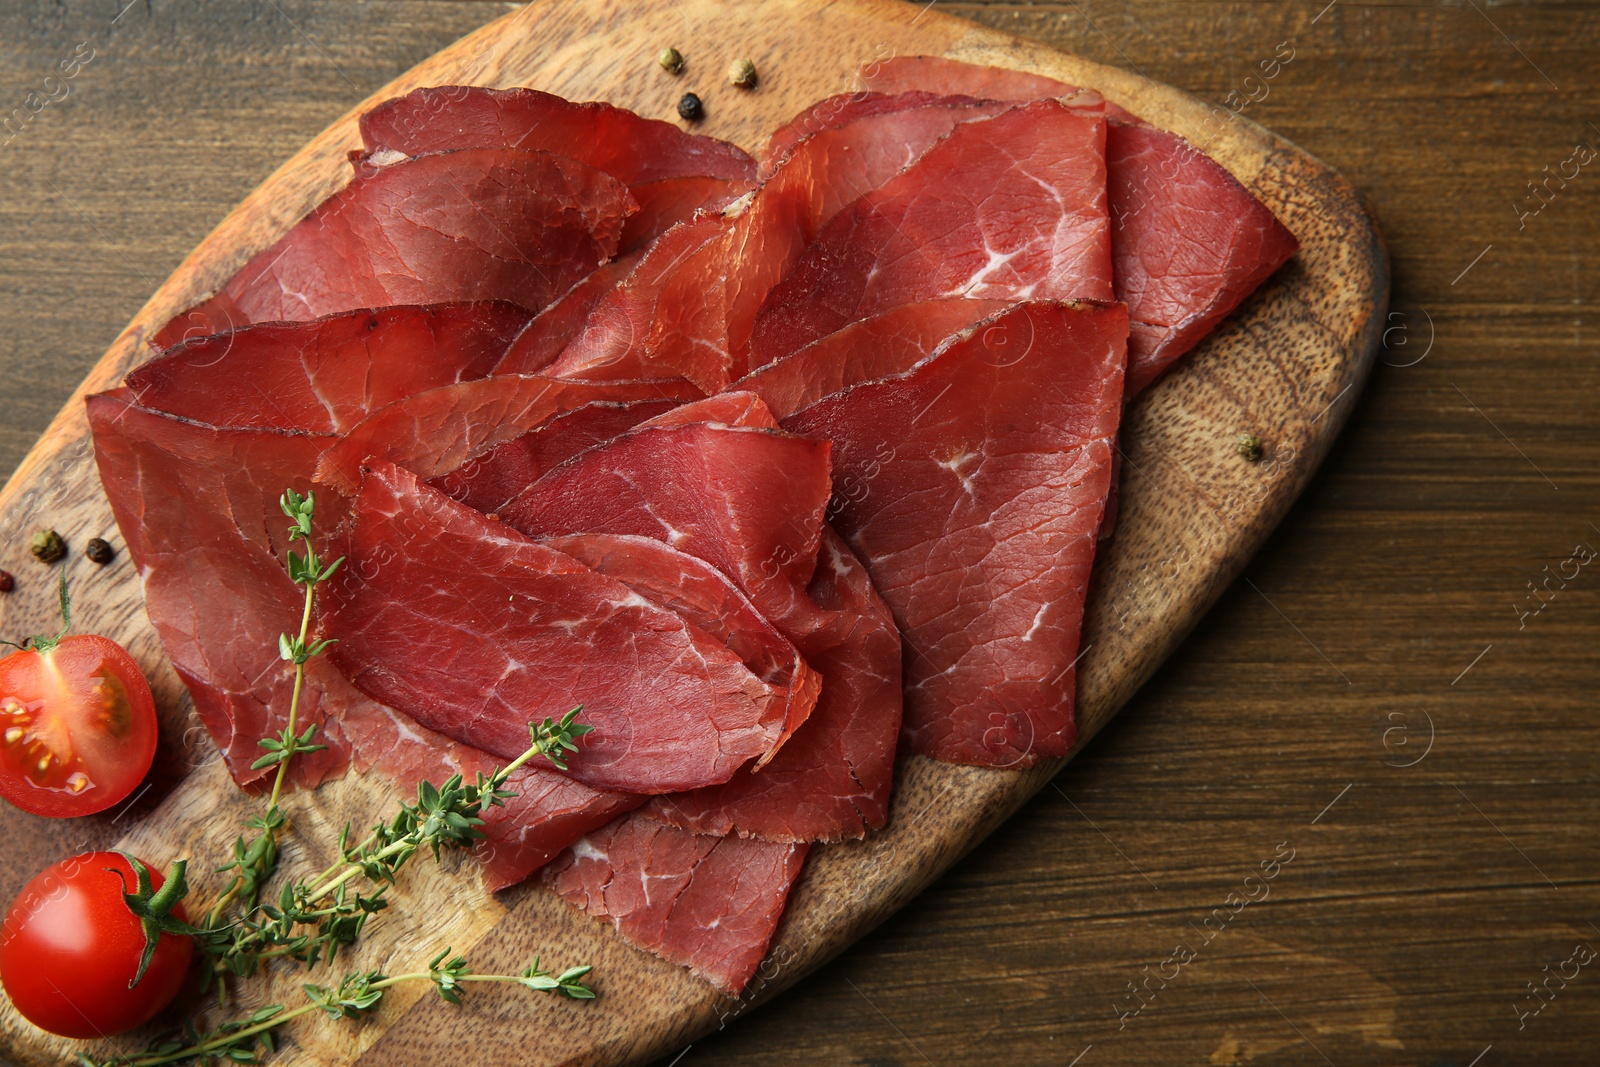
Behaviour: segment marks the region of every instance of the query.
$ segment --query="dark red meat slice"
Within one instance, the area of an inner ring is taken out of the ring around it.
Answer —
[[[827,98],[809,107],[772,135],[761,157],[760,175],[764,181],[780,168],[806,139],[847,128],[856,130],[843,151],[883,156],[893,168],[857,192],[859,196],[911,163],[959,122],[991,117],[1015,106],[1016,97],[995,98],[960,95],[958,90],[916,92],[857,92]],[[1103,115],[1106,105],[1097,92],[1080,90],[1061,101],[1073,109],[1090,115]],[[820,212],[823,223],[854,196],[839,199],[835,199],[834,209]],[[948,110],[954,113],[941,118],[937,110]],[[838,162],[847,171],[852,165],[846,161]]]
[[[719,391],[730,379],[726,334],[725,288],[728,258],[725,242],[730,222],[720,214],[712,214],[681,223],[659,237],[627,277],[599,300],[584,326],[546,373],[554,377],[601,381],[664,377],[683,377],[708,393]]]
[[[528,747],[528,723],[583,704],[584,720],[596,728],[569,762],[572,776],[593,788],[653,794],[724,782],[742,762],[765,755],[780,740],[786,695],[755,677],[734,654],[680,617],[651,604],[628,587],[449,499],[400,467],[373,463],[357,498],[347,567],[362,580],[335,585],[326,600],[325,628],[339,639],[329,655],[357,688],[433,730],[508,760]]]
[[[719,212],[750,189],[750,182],[707,177],[678,177],[633,184],[630,189],[640,207],[638,212],[628,218],[619,241],[619,250],[626,252],[641,250],[670,228],[693,217],[699,212]]]
[[[643,118],[633,112],[601,102],[577,103],[530,88],[496,89],[462,86],[424,87],[374,107],[360,118],[361,135],[370,152],[390,151],[409,156],[460,148],[501,147],[558,152],[617,177],[626,184],[690,176],[753,180],[755,162],[734,144],[687,133],[671,123]]]
[[[498,374],[533,374],[545,371],[578,334],[599,302],[629,274],[642,256],[642,251],[619,257],[601,266],[536,315],[510,345],[493,371]]]
[[[593,402],[556,416],[534,430],[499,445],[467,461],[464,465],[432,481],[435,487],[477,511],[491,514],[507,504],[547,471],[589,447],[608,440],[656,416],[671,412],[680,406],[678,400],[641,400],[623,403]]]
[[[528,311],[506,303],[458,303],[355,310],[305,322],[257,324],[184,343],[134,370],[126,380],[135,400],[144,407],[219,426],[342,433],[385,405],[423,391],[489,375],[530,318]]]
[[[687,133],[669,123],[644,118],[606,103],[576,103],[536,90],[450,86],[425,88],[379,105],[361,118],[361,130],[370,155],[384,158],[466,148],[507,148],[548,151],[565,155],[609,174],[628,186],[641,209],[629,219],[619,245],[624,250],[637,248],[702,207],[719,207],[752,186],[756,167],[748,155],[730,143]]]
[[[284,521],[276,501],[288,487],[305,493],[318,454],[330,439],[321,436],[265,430],[225,430],[149,411],[132,402],[126,389],[86,399],[98,470],[120,529],[142,581],[146,610],[174,667],[192,695],[198,715],[223,754],[235,780],[244,785],[268,773],[249,766],[263,754],[256,741],[277,734],[285,725],[294,678],[276,653],[279,634],[297,630],[304,594],[286,576]],[[297,757],[291,771],[294,782],[311,785],[344,769],[349,751],[336,723],[328,722],[320,697],[328,666],[318,659],[308,665],[310,676],[300,704],[298,726],[323,723],[318,739],[330,749]],[[318,529],[333,530],[342,514],[342,500],[319,491]]]
[[[849,203],[888,180],[959,123],[1007,109],[1012,105],[915,94],[896,103],[898,111],[847,110],[848,120],[793,144],[776,170],[752,197],[729,208],[724,216],[706,216],[668,234],[652,248],[644,265],[599,305],[586,328],[551,371],[554,376],[596,379],[681,375],[714,392],[743,374],[749,365],[751,328],[764,298],[791,269],[825,223]],[[912,107],[931,99],[947,102],[949,107]]]
[[[767,295],[750,341],[756,365],[778,359],[822,336],[900,304],[957,297],[981,299],[1112,299],[1112,277],[1105,186],[1104,121],[1049,100],[1018,107],[986,120],[963,123],[898,176],[850,205],[829,223],[786,279]]]
[[[351,183],[322,203],[274,245],[255,256],[212,298],[173,320],[151,339],[159,347],[255,322],[312,319],[342,311],[402,304],[499,299],[537,312],[615,253],[624,221],[637,207],[626,187],[607,174],[558,154],[504,149],[465,149],[421,156],[380,167],[359,166]]]
[[[696,398],[700,393],[683,381],[615,382],[602,384],[559,380],[537,376],[500,375],[420,393],[379,410],[353,428],[319,460],[316,479],[349,491],[358,483],[361,464],[374,458],[404,465],[426,480],[461,467],[468,459],[541,426],[554,417],[593,402]]]
[[[664,798],[651,809],[672,823],[697,830],[788,840],[812,840],[859,836],[885,819],[901,710],[900,636],[860,563],[821,520],[831,488],[825,447],[782,435],[701,425],[636,431],[576,456],[535,483],[500,516],[534,536],[596,531],[651,537],[706,560],[734,580],[762,613],[791,641],[823,679],[820,701],[810,717],[759,774],[742,769],[727,785]]]
[[[486,886],[492,891],[520,882],[586,834],[641,803],[645,797],[626,793],[595,790],[542,762],[527,764],[511,776],[506,787],[517,795],[483,811],[485,840],[475,850],[484,867]],[[365,698],[345,682],[349,697],[342,696],[341,724],[359,765],[376,769],[394,780],[401,791],[410,795],[424,779],[438,785],[459,772],[469,782],[479,773],[489,774],[507,762],[430,730],[398,712]]]
[[[590,533],[548,539],[543,543],[628,586],[657,606],[676,613],[732,651],[756,677],[785,693],[786,707],[780,744],[785,742],[814,711],[822,678],[807,665],[793,645],[771,625],[727,578],[709,564],[649,538]],[[755,765],[758,770],[770,758],[764,755]]]
[[[1297,251],[1297,241],[1271,212],[1220,165],[1177,136],[1148,126],[1114,125],[1108,134],[1109,193],[1112,209],[1117,298],[1128,305],[1133,321],[1129,345],[1128,396],[1136,395],[1214,329],[1219,322]]]
[[[733,389],[704,399],[683,404],[641,423],[641,428],[682,426],[697,423],[708,423],[734,427],[778,429],[777,421],[770,409],[755,393]]]
[[[1026,100],[1061,98],[1091,106],[1101,97],[1096,92],[1075,87],[1048,77],[1005,68],[969,64],[940,57],[905,56],[866,63],[859,73],[864,88],[883,93],[902,93],[918,89],[961,94],[981,99]],[[1104,110],[1111,117],[1125,121],[1138,121],[1137,117],[1114,103],[1103,101]]]
[[[726,784],[651,799],[647,810],[668,823],[701,833],[746,835],[781,841],[835,840],[860,836],[869,828],[882,828],[887,818],[897,735],[902,712],[901,639],[894,620],[872,585],[865,568],[831,528],[824,527],[817,569],[807,592],[816,608],[810,618],[789,618],[800,652],[823,679],[820,699],[810,716],[772,761],[758,773],[744,767]]]
[[[927,356],[947,337],[1010,306],[1008,302],[957,298],[900,305],[866,319],[862,319],[813,342],[777,362],[758,369],[738,382],[736,387],[759,395],[769,409],[780,419],[850,385],[906,371]]]
[[[783,421],[786,429],[832,440],[837,451],[833,521],[865,563],[899,625],[906,644],[906,736],[915,751],[949,761],[992,766],[1022,765],[1066,755],[1074,739],[1074,670],[1083,606],[1104,501],[1121,404],[1127,318],[1122,306],[1027,303],[979,325],[906,374],[847,388]]]
[[[763,957],[808,850],[808,845],[697,835],[633,813],[589,835],[544,870],[547,886],[595,918],[609,921],[627,941],[672,962],[687,966],[731,997],[740,994]]]
[[[1206,335],[1298,249],[1297,241],[1270,212],[1223,168],[1175,134],[1143,124],[1125,114],[1108,129],[1106,150],[1116,298],[1129,306],[1131,320],[1126,395],[1135,396]],[[919,88],[1013,101],[1033,100],[1072,91],[1071,87],[1041,76],[926,57],[889,59],[864,75],[870,87],[894,93]]]
[[[822,517],[831,489],[828,443],[770,430],[700,425],[639,429],[579,455],[552,470],[496,514],[509,525],[534,537],[598,531],[654,538],[712,564],[734,581],[774,623],[786,615],[783,609],[810,580],[817,555]]]

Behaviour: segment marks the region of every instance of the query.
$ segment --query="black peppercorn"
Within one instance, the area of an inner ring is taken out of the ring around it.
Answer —
[[[115,554],[115,550],[106,540],[97,537],[90,540],[87,544],[85,553],[88,558],[97,564],[104,565],[110,562]]]
[[[704,116],[704,108],[701,99],[695,93],[687,93],[680,100],[677,107],[680,117],[689,121],[697,121]]]
[[[13,575],[9,571],[0,570],[0,593],[8,593],[14,589],[15,585],[15,580]]]
[[[66,556],[67,548],[65,542],[55,530],[43,530],[35,533],[31,539],[30,550],[39,561],[49,564],[55,562]]]

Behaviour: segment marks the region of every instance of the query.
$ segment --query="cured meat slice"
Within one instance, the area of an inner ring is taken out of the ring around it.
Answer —
[[[633,184],[630,189],[639,205],[639,211],[627,219],[619,243],[619,250],[629,252],[642,249],[667,230],[701,212],[714,213],[723,209],[749,190],[749,182],[706,177],[680,177]]]
[[[483,810],[485,840],[476,848],[488,889],[494,891],[520,882],[586,834],[643,802],[644,796],[593,789],[550,766],[533,762],[516,771],[504,787],[516,795]],[[413,792],[422,780],[438,785],[457,772],[470,782],[479,772],[488,775],[507,762],[472,747],[455,742],[360,694],[340,678],[347,693],[334,692],[345,709],[339,720],[358,763],[387,774],[405,794]]]
[[[494,369],[496,374],[536,374],[546,370],[577,335],[598,303],[631,272],[643,253],[635,252],[617,258],[599,267],[552,304],[538,313],[512,342]]]
[[[304,593],[288,579],[284,563],[286,525],[276,502],[286,488],[312,490],[308,476],[328,437],[268,430],[222,429],[143,409],[123,389],[86,398],[97,466],[121,532],[142,581],[146,611],[209,734],[218,745],[235,780],[244,786],[268,773],[250,766],[263,752],[256,742],[279,733],[285,724],[294,681],[277,652],[279,634],[297,630]],[[309,786],[343,770],[349,753],[336,722],[330,722],[320,699],[327,664],[314,659],[300,704],[298,726],[320,723],[319,740],[330,748],[295,758],[291,780]],[[318,529],[333,529],[339,521],[343,502],[330,494],[318,493]]]
[[[679,406],[678,400],[640,400],[622,403],[596,401],[554,417],[536,429],[497,446],[467,461],[460,467],[432,481],[432,485],[475,510],[488,514],[503,507],[549,470],[589,447],[624,433],[650,418],[670,412]]]
[[[605,172],[627,185],[641,209],[628,220],[620,242],[621,250],[636,249],[701,208],[719,208],[752,186],[756,167],[748,155],[730,143],[687,133],[669,123],[649,119],[605,103],[575,103],[538,90],[446,86],[423,88],[379,105],[361,117],[361,130],[370,157],[379,159],[467,148],[505,148],[542,150],[562,154]]]
[[[641,424],[641,427],[668,427],[704,423],[735,427],[778,429],[778,423],[772,412],[756,394],[747,391],[735,390],[717,394],[702,400],[686,403],[654,417]]]
[[[404,465],[426,480],[454,471],[471,457],[539,427],[556,416],[594,402],[696,398],[700,394],[684,381],[662,381],[595,383],[563,381],[539,376],[502,375],[434,389],[384,407],[357,425],[318,461],[317,479],[350,492],[356,486],[363,462],[376,458]]]
[[[885,182],[961,122],[1009,109],[1013,105],[913,94],[909,100],[895,100],[896,109],[855,107],[846,111],[847,119],[794,144],[757,192],[720,215],[704,217],[663,237],[644,265],[597,308],[590,324],[550,372],[556,376],[595,379],[681,375],[714,392],[744,373],[750,363],[750,334],[758,310],[771,289],[788,273],[824,224],[847,204]],[[912,107],[932,100],[948,103],[948,107]]]
[[[647,811],[666,822],[701,833],[746,835],[781,841],[818,841],[862,836],[867,828],[881,828],[887,819],[896,744],[902,710],[901,639],[891,614],[874,590],[865,568],[831,528],[824,527],[817,569],[808,591],[815,608],[813,617],[787,619],[802,654],[824,681],[816,708],[779,753],[758,773],[743,767],[726,784],[651,799]]]
[[[693,834],[633,813],[589,835],[544,870],[547,886],[593,917],[610,922],[626,940],[669,961],[687,966],[731,997],[742,992],[765,953],[810,846]]]
[[[768,408],[781,419],[851,385],[903,372],[928,356],[940,342],[975,322],[1008,308],[1009,302],[958,298],[900,305],[826,335],[782,359],[752,372],[736,385],[760,396]]]
[[[419,156],[383,166],[361,165],[348,185],[322,203],[275,244],[252,258],[215,296],[173,320],[151,339],[159,348],[255,322],[312,319],[346,310],[418,303],[504,299],[534,312],[543,308],[616,252],[624,221],[637,207],[624,185],[599,170],[553,153],[504,149],[465,149]]]
[[[657,606],[678,614],[734,652],[756,677],[786,693],[786,708],[780,745],[788,740],[815,708],[822,680],[805,662],[793,645],[771,625],[725,576],[705,562],[679,552],[661,542],[646,538],[591,533],[548,539],[545,544],[576,559],[600,573],[620,581]],[[756,770],[765,765],[771,753],[756,761]]]
[[[1170,364],[1193,347],[1297,250],[1297,241],[1267,209],[1221,166],[1175,134],[1143,124],[1123,113],[1107,132],[1106,155],[1116,298],[1130,306],[1131,326],[1126,394],[1131,398],[1155,380]],[[870,87],[890,92],[921,88],[1013,101],[1033,100],[1073,91],[1071,87],[1041,76],[929,57],[890,58],[863,75]]]
[[[576,103],[532,88],[496,89],[465,86],[425,87],[375,106],[360,118],[360,132],[369,152],[394,152],[409,157],[452,149],[497,147],[558,152],[616,177],[627,184],[682,177],[703,176],[749,181],[755,174],[755,162],[736,145],[709,137],[688,134],[672,123],[647,119],[625,109],[601,102]]]
[[[786,429],[833,440],[837,453],[833,521],[864,562],[900,627],[906,645],[906,738],[914,750],[943,760],[990,766],[1021,766],[1066,755],[1074,739],[1074,672],[1083,604],[1104,502],[1121,405],[1127,317],[1121,305],[1025,303],[970,330],[908,373],[847,388],[784,420]]]
[[[817,709],[759,774],[743,768],[728,784],[652,801],[651,812],[674,824],[703,832],[734,833],[777,840],[829,840],[859,836],[885,819],[901,712],[900,639],[892,618],[872,588],[864,567],[821,520],[831,488],[826,455],[814,442],[758,431],[701,425],[638,430],[578,455],[534,484],[499,516],[535,537],[592,531],[651,537],[706,560],[730,577],[823,678]],[[705,411],[711,400],[669,413],[669,419],[694,407]]]
[[[850,205],[830,222],[785,280],[767,295],[750,341],[758,364],[781,358],[815,339],[900,304],[956,297],[983,299],[1112,299],[1110,232],[1105,193],[1104,121],[1049,99],[1018,107],[986,120],[963,123],[898,176]]]
[[[636,430],[581,454],[550,471],[496,514],[507,524],[534,537],[601,531],[653,538],[710,563],[733,580],[770,620],[785,617],[783,607],[810,581],[817,555],[822,518],[831,490],[828,443],[770,430],[696,424]]]
[[[1128,395],[1135,396],[1195,345],[1296,252],[1299,243],[1271,212],[1217,163],[1176,135],[1144,125],[1114,125],[1108,135],[1109,194],[1114,218],[1113,243],[1117,298],[1128,305],[1133,322],[1129,345]]]
[[[218,426],[343,433],[380,407],[420,392],[489,375],[530,317],[528,311],[506,303],[458,303],[355,310],[305,322],[258,324],[187,342],[134,370],[125,381],[143,407]]]
[[[455,502],[391,463],[373,463],[357,497],[347,568],[364,580],[334,585],[326,601],[325,629],[340,640],[329,654],[358,689],[431,729],[507,760],[528,747],[528,723],[582,704],[585,721],[595,728],[569,762],[571,776],[596,789],[650,793],[676,791],[725,781],[741,763],[766,755],[780,740],[786,695],[755,677],[733,653],[674,613],[658,608],[622,584]]]
[[[903,93],[858,91],[826,98],[810,106],[773,133],[761,155],[758,174],[765,181],[778,169],[801,142],[810,137],[865,120],[920,108],[969,105],[983,103],[977,98],[920,90]],[[909,164],[921,151],[917,151],[901,165]],[[1098,94],[1086,94],[1097,101]],[[1086,110],[1095,109],[1092,100]]]
[[[931,56],[898,56],[864,64],[859,73],[864,88],[884,93],[902,93],[920,89],[962,94],[981,99],[1018,100],[1061,98],[1091,106],[1096,99],[1102,100],[1105,111],[1110,117],[1125,121],[1139,121],[1136,116],[1092,91],[1078,88],[1048,77],[1006,68],[982,66]]]
[[[581,330],[546,373],[553,377],[602,381],[682,376],[709,394],[721,390],[731,379],[726,341],[726,276],[729,260],[725,242],[731,224],[722,214],[713,214],[681,223],[657,238],[625,280],[601,298]]]

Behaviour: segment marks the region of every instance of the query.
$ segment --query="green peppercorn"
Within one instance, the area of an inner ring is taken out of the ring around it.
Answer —
[[[731,84],[740,88],[751,88],[755,86],[757,81],[757,73],[755,65],[749,58],[737,60],[730,64],[727,74]]]
[[[1264,444],[1259,436],[1248,433],[1241,433],[1236,437],[1235,449],[1240,456],[1252,463],[1257,462],[1263,456]]]
[[[67,547],[61,536],[55,530],[43,530],[35,533],[31,539],[30,550],[37,559],[46,564],[56,563],[66,555]]]
[[[693,93],[686,93],[680,100],[677,106],[678,114],[684,119],[690,121],[698,121],[704,116],[704,106],[699,96]]]
[[[667,72],[675,75],[682,72],[684,65],[684,59],[677,49],[669,46],[661,50],[657,58],[658,64]]]

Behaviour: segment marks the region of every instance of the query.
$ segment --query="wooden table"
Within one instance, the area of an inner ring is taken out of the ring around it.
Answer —
[[[1492,5],[1092,0],[1059,4],[952,3],[950,10],[1222,101],[1273,54],[1294,56],[1245,112],[1339,166],[1370,198],[1392,243],[1394,307],[1382,359],[1339,446],[1282,529],[1166,667],[1055,784],[919,900],[828,968],[677,1060],[684,1067],[718,1064],[1475,1064],[1592,1062],[1600,1016],[1600,960],[1562,981],[1575,947],[1600,943],[1600,737],[1595,727],[1600,568],[1578,562],[1600,550],[1600,381],[1593,310],[1600,299],[1600,156],[1572,175],[1576,143],[1599,145],[1600,97],[1593,72],[1600,11],[1584,4]],[[289,154],[369,90],[509,6],[475,0],[349,3],[294,0],[23,0],[0,9],[0,116],[21,105],[63,59],[94,56],[0,152],[1,466],[13,466],[120,327],[213,223]],[[0,870],[8,893],[32,872]]]

